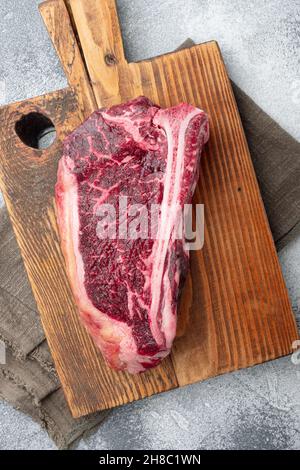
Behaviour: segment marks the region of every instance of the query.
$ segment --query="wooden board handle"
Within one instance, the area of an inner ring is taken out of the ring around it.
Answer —
[[[39,5],[39,9],[46,25],[54,46],[59,57],[70,85],[76,92],[80,109],[84,117],[88,117],[97,107],[96,101],[89,80],[85,65],[81,55],[73,29],[66,5],[64,0],[49,0]]]
[[[118,18],[115,0],[103,0],[96,2],[93,0],[68,0],[68,7],[78,34],[79,41],[82,49],[98,106],[105,106],[108,100],[111,105],[112,97],[115,103],[120,103],[120,80],[119,71],[120,65],[126,64],[123,46],[121,31]],[[99,79],[99,71],[101,71],[101,82]]]

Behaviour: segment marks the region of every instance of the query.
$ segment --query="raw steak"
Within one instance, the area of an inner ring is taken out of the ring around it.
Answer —
[[[185,203],[190,203],[198,178],[200,153],[204,144],[208,139],[208,119],[204,112],[185,103],[172,108],[164,109],[154,105],[146,97],[140,97],[124,104],[97,111],[65,140],[63,154],[59,164],[56,192],[57,215],[62,247],[73,292],[84,324],[112,368],[138,373],[156,365],[169,353],[176,333],[177,301],[183,281],[188,269],[188,253],[183,239],[175,239],[174,234],[180,210]],[[104,218],[108,207],[113,207],[118,215],[125,200],[128,221],[124,215],[115,222],[112,217]],[[143,232],[133,213],[136,207],[140,208],[139,214],[146,214],[143,220],[149,224],[147,233]],[[153,224],[155,236],[149,236],[151,207],[159,207],[158,216]],[[129,238],[124,231],[130,224],[132,232]],[[106,237],[102,233],[107,228]]]

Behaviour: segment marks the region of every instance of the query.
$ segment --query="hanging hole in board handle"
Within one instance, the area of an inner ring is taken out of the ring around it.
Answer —
[[[55,127],[53,123],[48,117],[41,113],[35,112],[31,112],[31,113],[24,115],[17,121],[15,125],[15,129],[16,133],[22,142],[26,145],[32,148],[42,150],[47,148],[52,145],[56,138],[56,132]]]

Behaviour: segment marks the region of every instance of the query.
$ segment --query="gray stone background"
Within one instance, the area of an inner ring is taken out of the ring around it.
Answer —
[[[79,449],[232,449],[300,449],[300,365],[296,365],[287,357],[252,368],[223,376],[148,399],[114,410],[104,424],[91,436],[81,440],[75,447]],[[138,60],[173,50],[189,36],[198,43],[215,38],[219,42],[230,77],[294,137],[300,140],[300,31],[300,5],[298,0],[281,1],[277,0],[153,0],[117,0],[127,59]],[[40,0],[0,0],[0,105],[66,87],[66,80],[37,9]],[[0,402],[0,449],[56,449],[46,434],[29,418],[16,411],[4,402]],[[290,243],[279,255],[295,313],[300,312],[300,238]]]

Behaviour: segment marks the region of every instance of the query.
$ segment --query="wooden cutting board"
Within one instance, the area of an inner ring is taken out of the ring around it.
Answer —
[[[68,77],[70,88],[0,108],[0,182],[61,382],[74,417],[126,403],[154,394],[285,355],[292,351],[292,342],[299,337],[257,183],[234,97],[218,45],[214,41],[137,63],[128,63],[125,58],[114,0],[50,0],[41,5],[41,12]],[[191,253],[191,275],[187,280],[180,307],[179,333],[171,355],[157,368],[137,376],[112,371],[106,365],[79,321],[65,271],[64,262],[60,249],[54,210],[54,188],[62,139],[96,108],[125,101],[142,94],[164,107],[185,101],[205,109],[210,117],[211,137],[202,158],[200,178],[194,201],[205,204],[205,242],[202,250]],[[57,140],[46,150],[33,149],[36,134],[49,124],[44,115],[53,122],[57,131]]]

